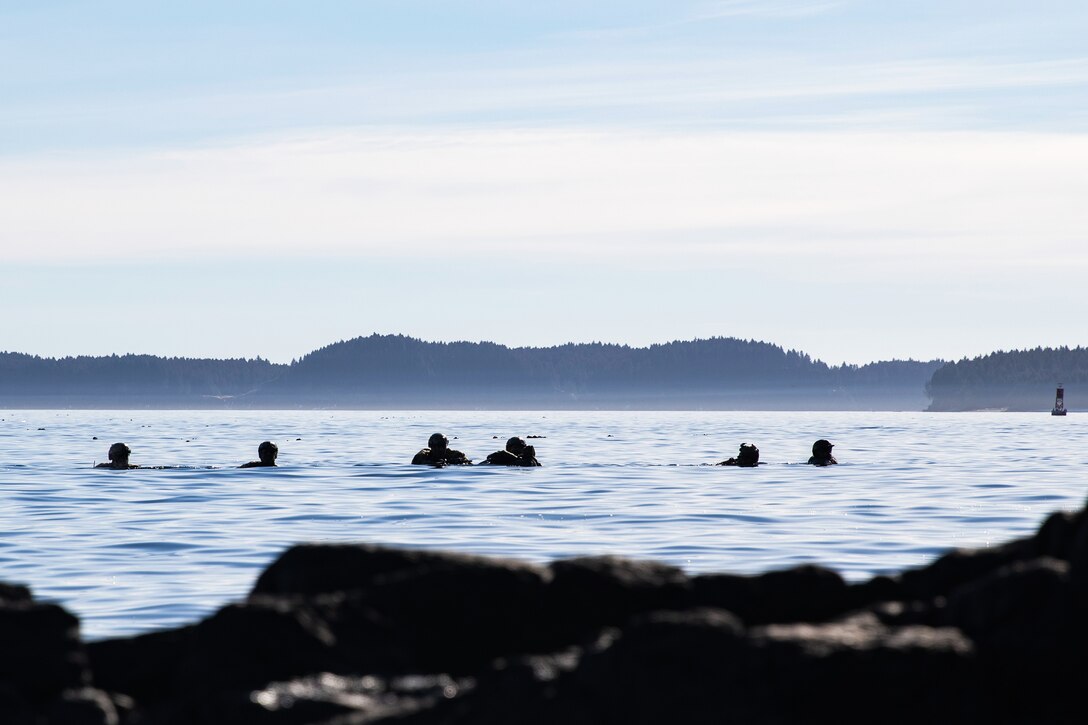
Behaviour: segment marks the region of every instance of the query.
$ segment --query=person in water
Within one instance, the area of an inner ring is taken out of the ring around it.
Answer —
[[[105,463],[97,464],[96,468],[107,468],[117,470],[139,469],[138,465],[129,464],[129,459],[131,454],[131,450],[125,443],[119,442],[110,446],[108,453],[109,462]]]
[[[238,468],[269,467],[276,467],[276,459],[278,455],[278,447],[270,441],[264,441],[259,445],[258,450],[259,460],[243,464]]]
[[[541,465],[535,456],[535,447],[527,444],[522,438],[514,436],[506,442],[505,449],[488,455],[485,462],[492,465],[533,467]]]
[[[466,457],[464,453],[448,448],[448,440],[446,436],[440,433],[433,433],[428,440],[428,447],[420,450],[413,458],[412,464],[437,466],[458,465],[471,465],[472,461]]]
[[[723,466],[754,467],[759,465],[759,450],[754,444],[745,443],[740,445],[738,456],[730,458],[717,464]]]
[[[825,439],[820,439],[815,441],[812,447],[812,455],[808,461],[808,464],[820,466],[834,465],[838,462],[832,455],[833,444]]]

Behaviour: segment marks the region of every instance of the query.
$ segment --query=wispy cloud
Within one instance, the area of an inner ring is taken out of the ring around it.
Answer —
[[[773,18],[803,18],[835,11],[848,4],[846,0],[719,0],[718,2],[708,3],[696,8],[692,17],[700,20],[741,16]]]
[[[410,257],[456,254],[467,259],[488,256],[514,243],[555,263],[604,262],[621,254],[625,264],[655,263],[663,257],[696,265],[724,265],[741,250],[768,261],[828,258],[882,266],[893,258],[919,270],[931,264],[990,266],[1046,254],[1080,260],[1088,213],[1080,198],[1088,165],[1088,135],[1008,134],[726,133],[632,132],[617,131],[399,132],[329,132],[242,145],[141,154],[75,156],[0,162],[0,225],[8,242],[0,250],[2,261],[245,256],[258,250],[281,254]]]
[[[670,19],[650,24],[609,26],[565,31],[557,34],[554,38],[602,41],[649,38],[708,21],[732,18],[744,18],[789,21],[804,19],[832,12],[848,4],[848,0],[722,0],[710,3],[696,3],[689,9],[677,4],[675,15]]]
[[[44,133],[57,134],[72,125],[75,140],[91,137],[112,145],[147,143],[157,145],[180,138],[278,133],[288,129],[351,125],[428,127],[434,129],[531,127],[625,129],[708,128],[742,130],[824,131],[829,129],[903,132],[925,130],[1076,131],[1084,128],[1083,88],[1088,84],[1088,57],[1014,62],[943,58],[858,63],[816,62],[781,57],[734,60],[644,60],[637,63],[575,62],[536,66],[512,61],[489,68],[472,67],[400,73],[333,84],[284,84],[272,89],[178,91],[86,97],[73,96],[12,106],[0,119],[0,153],[10,153]]]

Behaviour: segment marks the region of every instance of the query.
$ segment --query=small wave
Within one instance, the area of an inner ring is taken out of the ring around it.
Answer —
[[[150,541],[144,542],[127,542],[118,544],[106,545],[103,549],[135,550],[159,552],[165,552],[182,551],[200,548],[199,545],[180,542],[160,541]]]
[[[132,503],[139,505],[153,505],[166,504],[189,503],[200,503],[208,501],[213,497],[205,495],[182,494],[181,495],[149,499],[134,500]]]

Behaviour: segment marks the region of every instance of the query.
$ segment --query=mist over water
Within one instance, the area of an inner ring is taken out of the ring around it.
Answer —
[[[260,571],[286,547],[301,541],[364,541],[548,561],[563,557],[605,553],[666,561],[690,571],[751,573],[810,562],[825,564],[854,580],[924,564],[951,547],[993,545],[1034,530],[1050,511],[1082,507],[1088,487],[1088,417],[1020,414],[642,412],[4,411],[0,423],[0,581],[28,583],[39,598],[60,602],[82,618],[84,636],[97,639],[189,623],[246,594]],[[430,468],[407,464],[435,430],[448,434],[452,446],[480,461],[512,435],[533,436],[542,469]],[[92,470],[115,441],[128,442],[136,464],[178,466],[172,470]],[[705,466],[735,454],[741,442],[755,442],[766,465],[747,470]],[[256,445],[267,438],[280,446],[279,468],[240,470],[233,467],[256,458]],[[822,469],[804,465],[815,438],[834,441],[840,465]]]

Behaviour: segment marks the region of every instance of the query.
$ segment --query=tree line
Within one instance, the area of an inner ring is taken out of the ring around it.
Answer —
[[[859,366],[831,366],[806,354],[765,342],[723,337],[656,344],[643,348],[603,343],[572,343],[544,348],[531,347],[511,348],[493,343],[431,343],[400,335],[374,335],[336,343],[311,352],[292,366],[291,375],[280,381],[283,386],[339,385],[345,382],[414,385],[462,385],[519,386],[532,385],[576,389],[653,385],[693,387],[763,383],[830,385],[857,383],[896,384],[922,382],[941,362],[892,361]]]
[[[1077,400],[1084,400],[1081,391],[1088,392],[1088,347],[1038,347],[1026,350],[1001,351],[948,363],[935,371],[926,387],[927,395],[933,400],[929,409],[935,411],[993,409],[1028,411],[1048,410],[1053,403],[1055,388],[1059,383],[1065,385],[1068,407],[1075,409]]]
[[[61,395],[68,393],[153,395],[158,394],[202,396],[221,396],[238,395],[257,390],[277,378],[290,368],[286,365],[278,365],[262,359],[206,359],[127,354],[123,355],[46,358],[21,353],[3,352],[0,356],[0,392],[6,396]]]
[[[224,360],[128,355],[45,358],[18,353],[0,353],[0,404],[30,397],[47,398],[62,406],[64,398],[97,397],[138,398],[153,405],[156,396],[198,405],[201,399],[225,400],[252,406],[297,405],[337,405],[339,400],[366,407],[367,401],[395,405],[398,401],[448,403],[487,399],[488,395],[540,405],[598,398],[612,400],[683,393],[695,396],[742,396],[762,390],[806,390],[828,395],[858,395],[871,388],[908,390],[920,397],[925,382],[941,362],[893,361],[859,365],[829,365],[802,352],[760,341],[724,337],[657,344],[643,348],[604,343],[570,343],[558,346],[512,348],[490,342],[429,342],[402,335],[373,335],[329,344],[285,365],[257,358]]]

